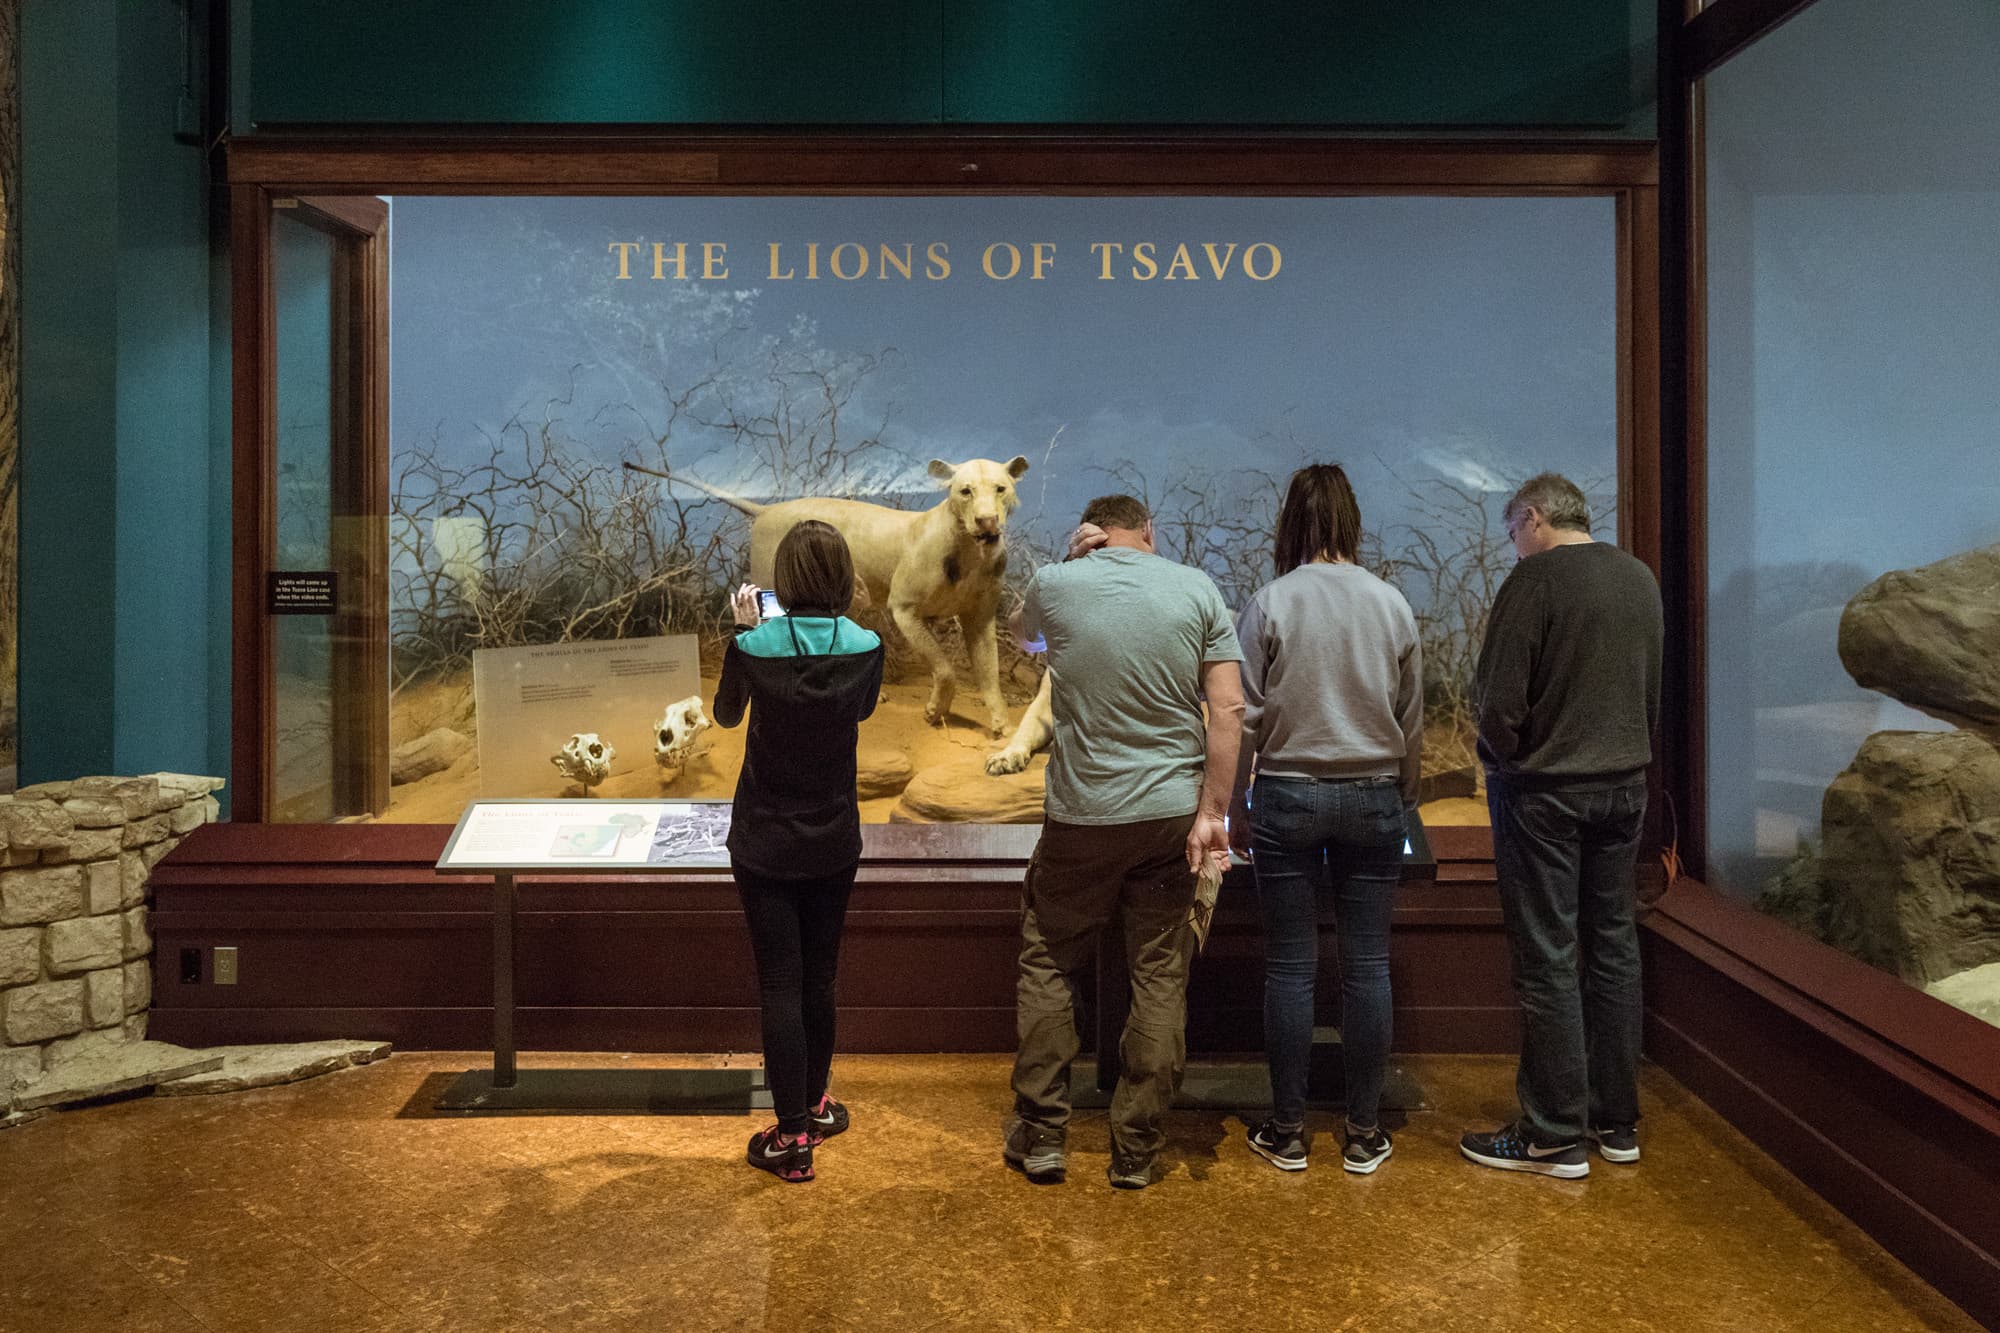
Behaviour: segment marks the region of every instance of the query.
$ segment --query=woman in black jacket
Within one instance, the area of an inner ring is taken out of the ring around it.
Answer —
[[[813,1179],[813,1147],[848,1127],[848,1111],[826,1092],[835,1030],[834,987],[843,922],[861,850],[856,781],[858,722],[872,713],[881,687],[883,656],[879,637],[844,617],[852,599],[854,576],[850,552],[837,529],[811,519],[791,529],[775,552],[773,579],[783,614],[759,623],[759,589],[745,583],[731,600],[738,632],[726,652],[712,715],[720,726],[733,727],[750,714],[744,760],[736,789],[728,848],[758,967],[766,1075],[778,1121],[749,1140],[749,1163],[794,1183]]]

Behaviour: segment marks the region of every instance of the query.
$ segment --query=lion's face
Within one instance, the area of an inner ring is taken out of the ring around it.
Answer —
[[[991,544],[1001,540],[1008,518],[1018,503],[1016,482],[1030,468],[1026,458],[1018,455],[1004,464],[986,459],[976,459],[955,465],[939,460],[931,460],[928,473],[945,484],[946,503],[962,533],[979,542]]]

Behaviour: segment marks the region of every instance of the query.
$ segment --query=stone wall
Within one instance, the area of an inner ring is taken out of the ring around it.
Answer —
[[[65,1056],[94,1045],[143,1040],[151,992],[151,936],[147,921],[150,871],[191,829],[217,818],[220,778],[162,773],[136,778],[95,777],[34,785],[0,799],[0,1106],[13,1086],[33,1078]]]

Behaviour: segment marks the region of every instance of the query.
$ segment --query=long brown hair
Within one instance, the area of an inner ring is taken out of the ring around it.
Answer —
[[[1362,532],[1358,503],[1344,470],[1338,464],[1312,464],[1298,470],[1290,479],[1278,519],[1274,547],[1275,568],[1280,577],[1323,555],[1350,561],[1357,561]]]
[[[854,571],[850,550],[838,530],[820,520],[803,520],[782,538],[775,553],[773,573],[774,590],[788,614],[813,613],[839,617],[849,609],[853,597]]]

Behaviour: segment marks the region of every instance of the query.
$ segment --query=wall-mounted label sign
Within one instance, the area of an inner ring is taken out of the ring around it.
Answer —
[[[337,574],[333,571],[288,571],[270,571],[267,578],[267,613],[275,615],[330,615],[336,612]]]

